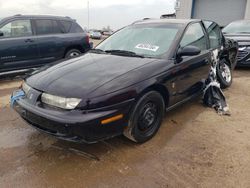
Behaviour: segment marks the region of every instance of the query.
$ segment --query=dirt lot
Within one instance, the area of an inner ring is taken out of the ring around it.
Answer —
[[[10,93],[20,85],[20,80],[0,82],[0,187],[108,187],[182,187],[250,187],[250,86],[250,70],[239,69],[234,72],[234,82],[231,88],[225,91],[231,111],[232,117],[217,115],[212,109],[206,108],[202,105],[200,100],[190,102],[168,113],[157,135],[147,143],[140,145],[131,142],[121,136],[110,140],[91,145],[68,143],[39,132],[25,123],[9,106]]]

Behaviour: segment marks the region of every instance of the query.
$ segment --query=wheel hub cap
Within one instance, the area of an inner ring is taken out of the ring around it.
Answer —
[[[145,105],[141,113],[139,121],[139,126],[141,130],[143,130],[147,129],[154,123],[157,118],[157,114],[156,105],[152,103],[149,103]]]
[[[232,79],[231,74],[230,67],[228,65],[224,64],[222,65],[221,66],[221,74],[224,80],[229,83],[231,80]]]
[[[76,52],[72,52],[71,54],[70,52],[70,57],[78,56],[80,54]]]

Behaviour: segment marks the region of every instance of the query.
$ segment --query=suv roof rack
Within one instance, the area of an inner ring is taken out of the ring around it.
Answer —
[[[153,20],[155,18],[144,18],[140,20],[138,20],[133,22],[132,25],[138,23],[142,22],[146,20]]]
[[[13,15],[16,16],[23,16],[20,14],[15,14],[17,15]]]

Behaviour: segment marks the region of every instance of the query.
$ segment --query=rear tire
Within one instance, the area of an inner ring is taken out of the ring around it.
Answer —
[[[157,132],[161,124],[164,114],[165,110],[165,106],[163,98],[161,94],[155,91],[150,91],[142,96],[138,101],[132,110],[132,112],[130,116],[129,123],[128,127],[125,129],[123,134],[128,138],[133,141],[138,143],[142,143],[147,141],[153,137]]]
[[[233,80],[232,71],[231,67],[230,67],[226,61],[226,59],[225,61],[224,59],[220,61],[217,66],[217,78],[220,84],[222,89],[223,89],[227,88],[231,86]]]
[[[68,53],[65,54],[65,58],[73,58],[78,56],[82,53],[77,49],[72,49],[66,52]]]

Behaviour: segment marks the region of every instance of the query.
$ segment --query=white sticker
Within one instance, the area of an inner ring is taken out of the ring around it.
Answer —
[[[156,52],[159,48],[159,46],[152,45],[148,44],[139,44],[135,46],[135,48],[140,49],[152,51]]]

